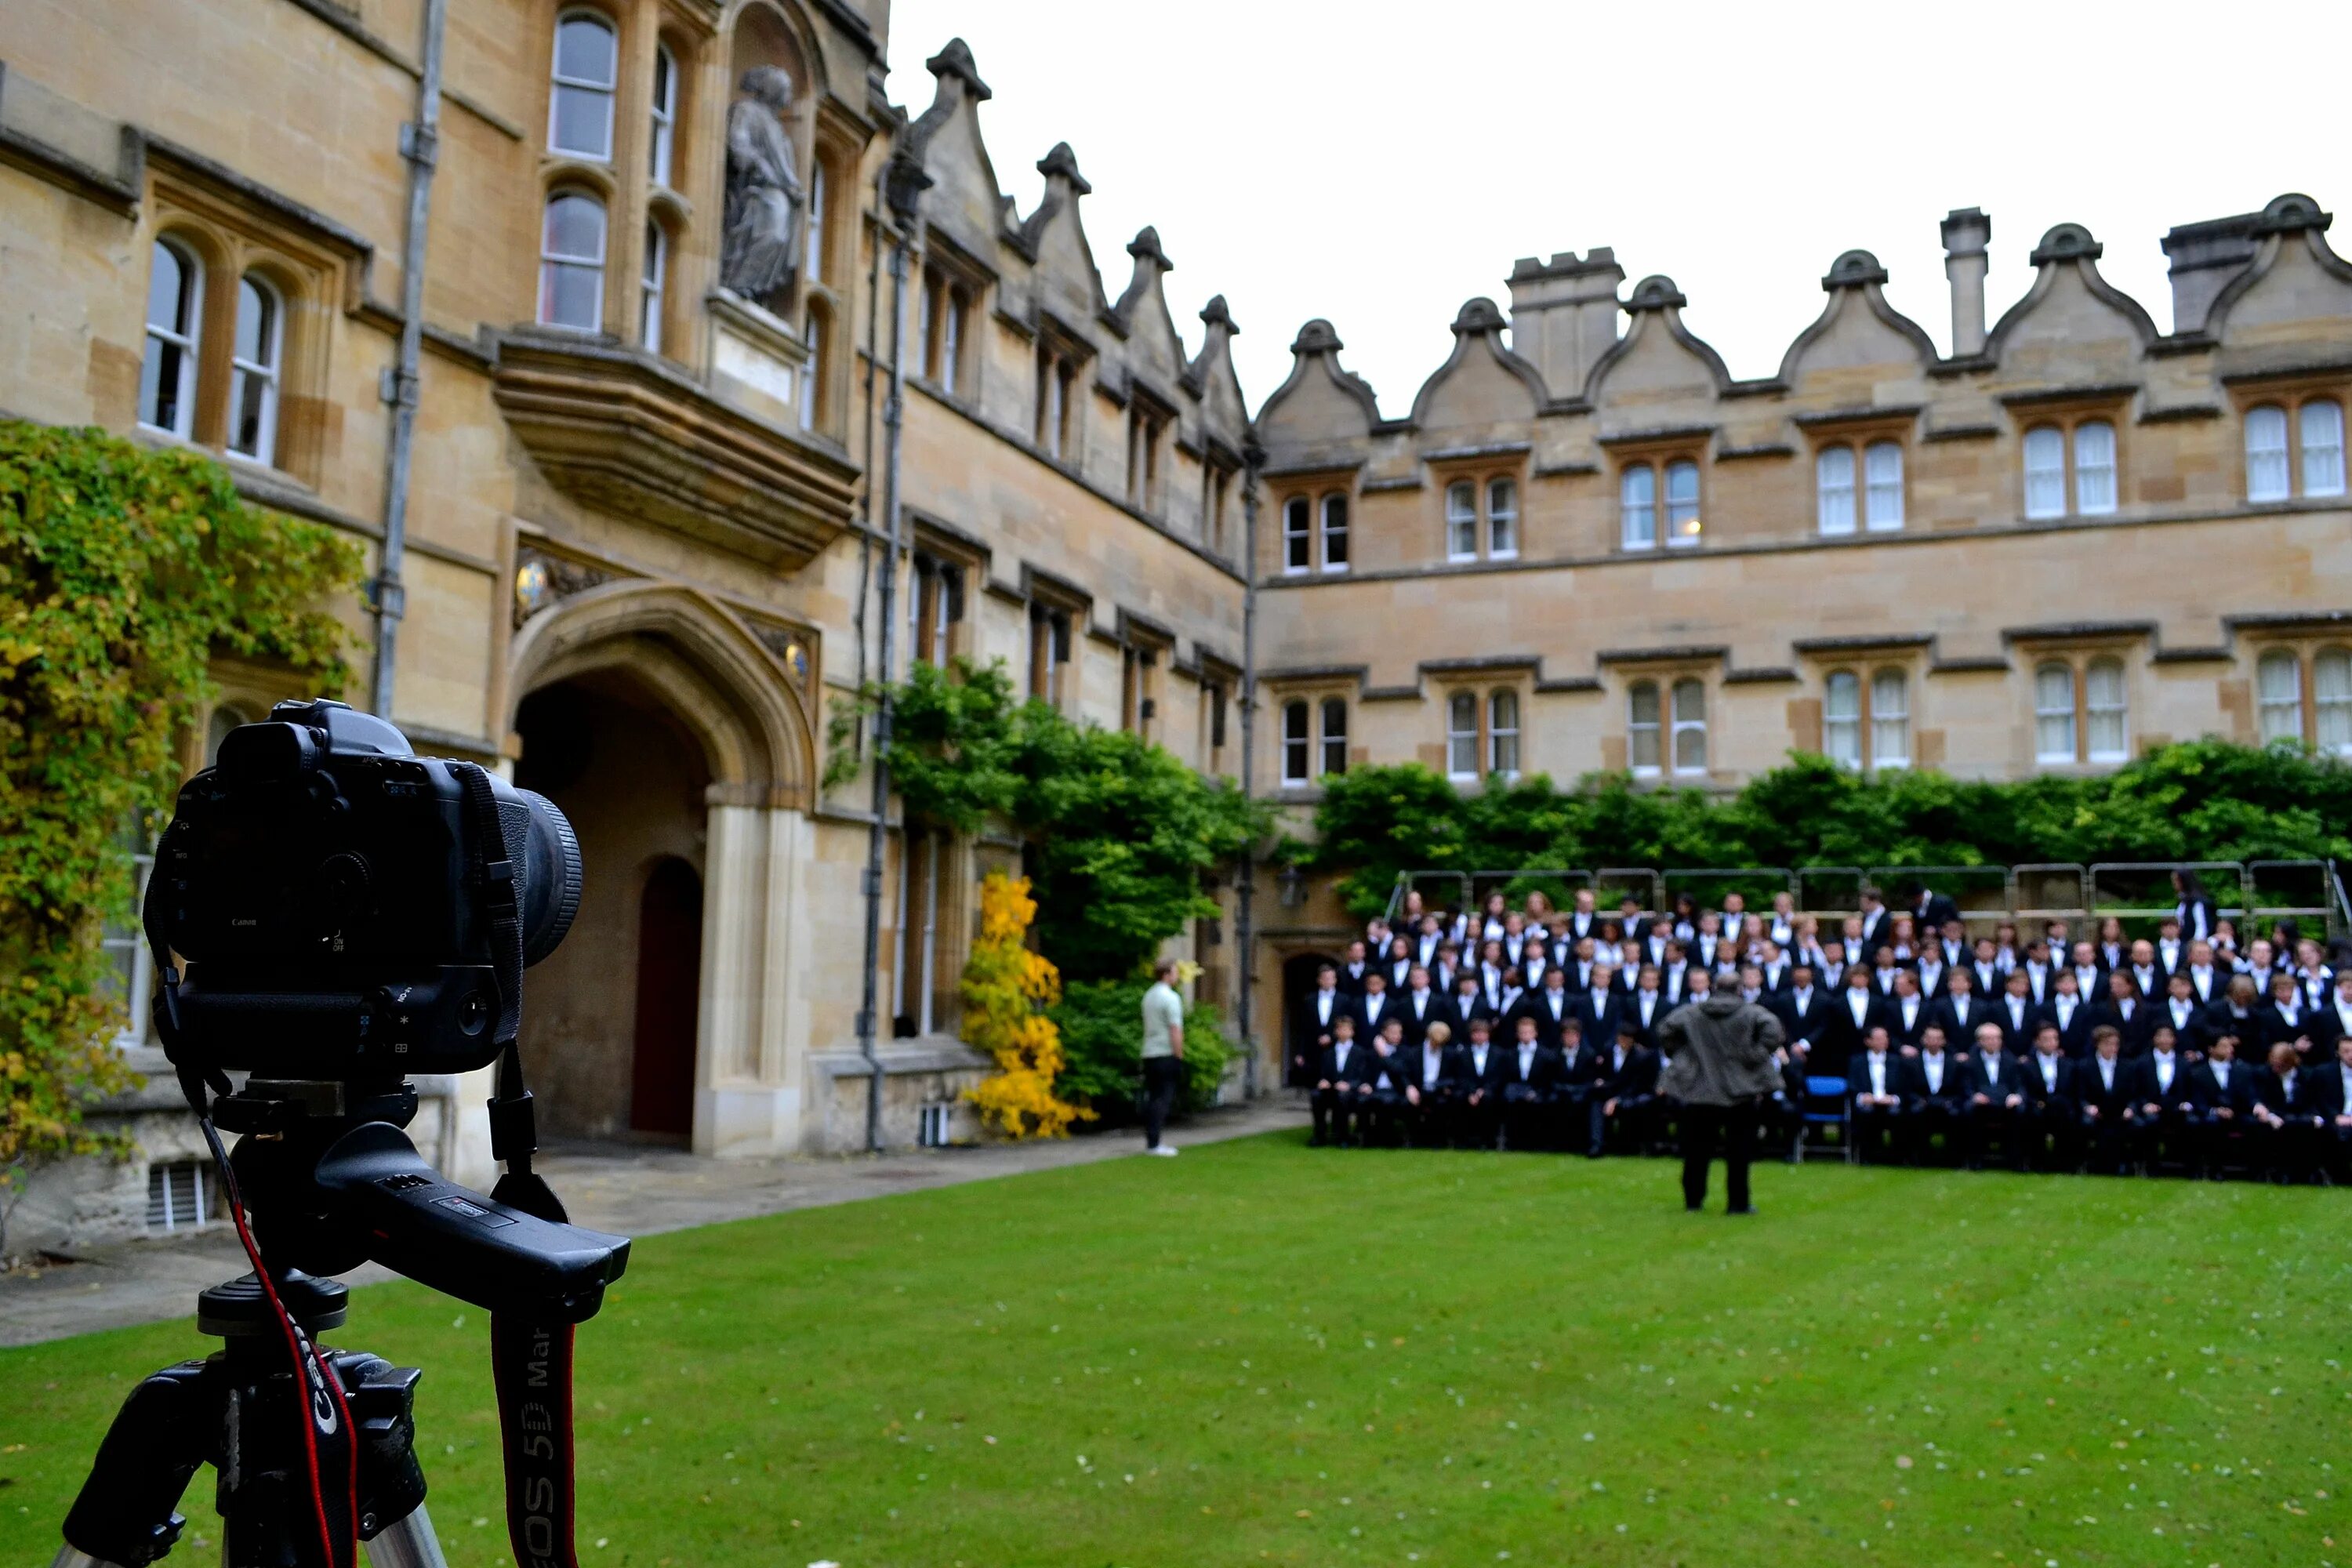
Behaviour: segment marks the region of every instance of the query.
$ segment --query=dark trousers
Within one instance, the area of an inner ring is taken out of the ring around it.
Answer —
[[[1635,1153],[1642,1152],[1654,1118],[1654,1096],[1636,1095],[1615,1098],[1616,1110],[1612,1115],[1606,1110],[1612,1097],[1597,1089],[1588,1095],[1588,1155],[1597,1159],[1604,1153],[1608,1131],[1612,1125],[1620,1130],[1621,1137]]]
[[[1142,1108],[1147,1148],[1157,1148],[1182,1073],[1181,1060],[1172,1056],[1144,1058]]]
[[[1903,1152],[1903,1142],[1899,1135],[1900,1119],[1896,1107],[1866,1106],[1856,1103],[1852,1108],[1850,1122],[1858,1157],[1864,1163],[1895,1163]]]
[[[2026,1168],[2030,1156],[2031,1108],[2023,1105],[2013,1110],[2000,1103],[1978,1104],[1971,1100],[1961,1107],[1962,1140],[1970,1169],[1980,1169],[1987,1162],[1991,1149],[1997,1142],[2007,1163],[2021,1172]]]
[[[1329,1089],[1313,1089],[1309,1095],[1313,1122],[1313,1140],[1318,1143],[1329,1142],[1344,1145],[1348,1141],[1352,1102],[1358,1098],[1352,1089],[1341,1084]]]
[[[1943,1159],[1958,1164],[1961,1159],[1958,1106],[1948,1100],[1929,1098],[1914,1100],[1904,1109],[1903,1121],[1907,1155],[1912,1163],[1923,1165],[1937,1158],[1933,1142],[1940,1134],[1944,1141]]]
[[[1710,1163],[1719,1144],[1727,1169],[1727,1212],[1738,1213],[1749,1207],[1749,1164],[1757,1143],[1759,1105],[1753,1098],[1726,1107],[1685,1103],[1679,1109],[1678,1120],[1683,1163],[1683,1188],[1686,1207],[1698,1209],[1706,1197]]]
[[[1509,1148],[1515,1151],[1534,1151],[1557,1148],[1559,1118],[1556,1102],[1532,1087],[1513,1084],[1503,1089],[1500,1110],[1504,1134]]]

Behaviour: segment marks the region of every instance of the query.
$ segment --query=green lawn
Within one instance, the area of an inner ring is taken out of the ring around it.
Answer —
[[[1284,1563],[1601,1564],[2250,1564],[2352,1563],[2352,1384],[2340,1363],[2352,1356],[2352,1194],[2305,1189],[1772,1165],[1759,1172],[1759,1220],[1685,1216],[1666,1163],[1320,1150],[1284,1134],[652,1237],[580,1344],[582,1562],[589,1565],[1133,1565]],[[191,1327],[172,1324],[0,1353],[0,1563],[40,1563],[103,1424],[139,1372],[203,1347]],[[341,1340],[425,1365],[420,1439],[452,1568],[506,1563],[482,1315],[404,1284],[362,1290]],[[192,1533],[215,1536],[200,1479]]]

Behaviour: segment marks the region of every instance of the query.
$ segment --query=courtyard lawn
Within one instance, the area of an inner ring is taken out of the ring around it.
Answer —
[[[1315,1150],[1278,1135],[653,1237],[580,1342],[581,1552],[589,1568],[938,1565],[1301,1563],[2029,1565],[2352,1563],[2351,1192],[1778,1165],[1759,1171],[1760,1220],[1684,1215],[1665,1162]],[[102,1426],[137,1374],[205,1345],[179,1323],[0,1352],[0,1563],[43,1563]],[[482,1313],[399,1283],[356,1293],[352,1325],[333,1338],[425,1365],[419,1438],[452,1568],[507,1563]],[[217,1540],[205,1476],[190,1495],[191,1535]]]

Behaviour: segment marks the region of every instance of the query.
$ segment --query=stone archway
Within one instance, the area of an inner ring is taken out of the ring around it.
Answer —
[[[510,726],[523,742],[517,782],[543,790],[572,814],[582,838],[586,881],[580,918],[565,945],[527,976],[524,1050],[545,1124],[555,1136],[689,1136],[697,1152],[789,1151],[800,1144],[807,1007],[797,898],[813,845],[806,816],[814,763],[813,737],[790,674],[734,616],[706,595],[676,584],[623,581],[576,595],[526,622],[513,644],[509,689],[516,695]],[[641,980],[674,997],[677,976],[643,976],[648,950],[661,965],[692,964],[692,1019],[640,1018]],[[635,1105],[640,1093],[667,1097],[677,1086],[636,1073],[639,1037],[667,1057],[691,1047],[690,1104]],[[699,921],[679,928],[679,871],[699,889]]]

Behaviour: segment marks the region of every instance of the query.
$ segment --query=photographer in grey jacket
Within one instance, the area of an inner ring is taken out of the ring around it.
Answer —
[[[1775,1057],[1783,1043],[1782,1026],[1775,1014],[1727,989],[1668,1013],[1656,1030],[1659,1045],[1670,1057],[1659,1087],[1660,1095],[1679,1100],[1680,1140],[1684,1155],[1683,1185],[1686,1209],[1697,1213],[1703,1206],[1713,1152],[1720,1141],[1727,1165],[1727,1214],[1752,1215],[1748,1171],[1756,1144],[1761,1104],[1781,1080]]]

